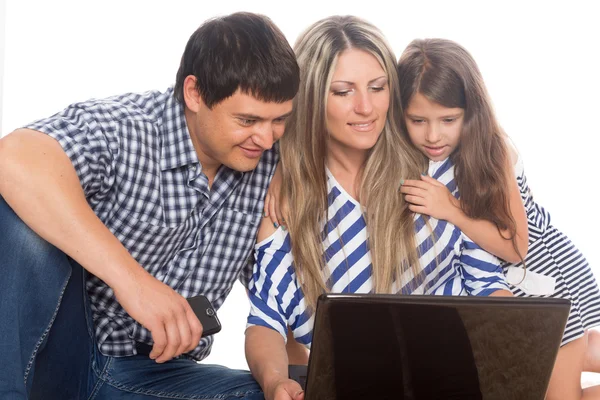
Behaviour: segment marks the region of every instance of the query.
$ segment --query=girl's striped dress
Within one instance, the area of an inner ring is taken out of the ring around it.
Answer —
[[[584,331],[600,324],[600,293],[594,276],[585,258],[566,236],[559,231],[552,225],[549,213],[534,201],[525,174],[522,160],[520,156],[514,167],[521,197],[527,214],[529,233],[529,242],[528,253],[525,259],[526,269],[525,275],[521,263],[515,264],[504,263],[503,267],[514,294],[521,297],[553,297],[571,300],[571,309],[562,342],[562,346],[584,335]],[[437,178],[443,183],[457,196],[453,168]]]
[[[428,226],[421,215],[415,215],[415,238],[418,248],[422,276],[414,277],[407,271],[401,278],[402,284],[394,283],[392,293],[413,294],[460,295],[488,295],[497,290],[508,288],[501,266],[500,260],[480,248],[455,227],[447,222],[430,218]],[[251,304],[248,326],[258,325],[277,330],[286,340],[287,326],[291,328],[297,341],[310,347],[313,327],[313,315],[307,311],[305,300],[294,270],[289,233],[279,228],[275,233],[255,245],[255,256],[256,262],[249,288]],[[328,170],[328,221],[324,223],[323,236],[324,257],[326,262],[324,273],[325,280],[332,293],[372,293],[370,252],[367,247],[367,233],[361,205],[348,195]]]

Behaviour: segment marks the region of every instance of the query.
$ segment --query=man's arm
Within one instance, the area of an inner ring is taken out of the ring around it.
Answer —
[[[27,129],[20,129],[0,140],[0,194],[24,222],[43,238],[70,256],[87,270],[107,283],[113,290],[119,302],[128,313],[151,332],[155,343],[151,356],[159,363],[192,349],[199,343],[202,327],[185,299],[169,287],[155,279],[139,265],[120,242],[98,218],[88,204],[74,167],[58,142],[45,134]]]

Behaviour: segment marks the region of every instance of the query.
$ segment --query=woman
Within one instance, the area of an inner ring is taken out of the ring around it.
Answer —
[[[355,17],[329,17],[314,24],[298,39],[295,50],[301,71],[301,86],[281,144],[282,172],[282,202],[289,211],[286,216],[287,230],[275,227],[266,217],[259,230],[253,279],[250,285],[251,310],[246,333],[246,354],[251,371],[264,390],[267,399],[301,397],[299,384],[287,379],[286,332],[289,326],[298,342],[310,346],[316,299],[322,292],[510,295],[498,259],[480,249],[450,223],[415,216],[397,190],[402,178],[418,177],[422,170],[422,161],[418,153],[400,133],[398,126],[402,115],[394,55],[380,31],[370,24]]]

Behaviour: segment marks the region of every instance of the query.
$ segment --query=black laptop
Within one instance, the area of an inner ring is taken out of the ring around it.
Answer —
[[[542,298],[516,298],[488,297],[367,295],[353,294],[325,294],[318,299],[311,351],[306,375],[292,367],[291,371],[295,378],[305,384],[305,400],[393,399],[406,400],[453,399],[543,400],[568,316],[570,304],[567,300]]]

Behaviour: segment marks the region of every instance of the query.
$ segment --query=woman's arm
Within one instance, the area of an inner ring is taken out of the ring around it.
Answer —
[[[246,356],[251,372],[263,389],[267,400],[294,400],[303,398],[302,388],[298,383],[288,378],[289,351],[294,362],[300,362],[303,358],[295,341],[288,328],[288,319],[291,317],[282,310],[294,309],[297,304],[280,304],[280,280],[282,276],[289,273],[292,261],[289,255],[291,249],[286,242],[286,233],[276,229],[268,217],[264,217],[257,235],[256,259],[261,261],[254,266],[253,279],[249,285],[248,291],[251,304],[246,333]],[[288,279],[288,286],[281,290],[286,291],[295,283],[295,279]],[[286,336],[291,339],[286,346]]]
[[[281,334],[275,330],[261,326],[251,326],[246,331],[245,348],[248,364],[253,375],[262,388],[267,400],[298,400],[303,399],[303,392],[301,386],[296,382],[288,378],[288,358],[286,352],[286,344]]]
[[[290,365],[307,365],[308,363],[309,353],[307,348],[303,345],[295,340],[293,333],[288,326],[287,340],[286,345],[286,349],[288,360]]]

